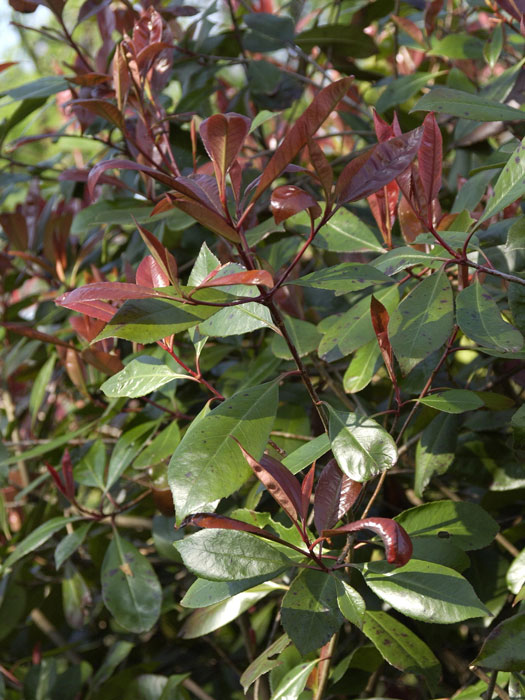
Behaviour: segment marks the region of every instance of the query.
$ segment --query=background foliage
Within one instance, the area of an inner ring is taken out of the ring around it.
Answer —
[[[108,0],[9,0],[23,53],[21,62],[2,62],[0,186],[1,410],[0,487],[0,697],[36,699],[337,698],[516,698],[525,696],[524,530],[524,445],[525,221],[520,200],[525,192],[523,18],[521,2],[362,0],[128,3]]]

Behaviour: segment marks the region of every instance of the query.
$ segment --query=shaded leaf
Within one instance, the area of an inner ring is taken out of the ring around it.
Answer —
[[[417,443],[416,454],[415,489],[416,494],[421,497],[432,476],[444,474],[448,469],[454,460],[457,442],[457,434],[460,426],[460,422],[457,416],[443,413],[434,418],[423,431],[421,438]]]
[[[441,185],[442,157],[442,136],[433,112],[431,112],[425,118],[423,124],[423,130],[418,155],[419,172],[426,197],[426,202],[430,212],[433,201],[438,195]]]
[[[498,213],[511,204],[520,198],[525,194],[525,140],[524,138],[511,155],[499,176],[494,186],[494,190],[486,205],[485,210],[479,222],[479,224]]]
[[[317,532],[333,527],[352,507],[362,490],[362,484],[345,475],[339,467],[336,460],[332,459],[326,465],[320,474],[315,492],[314,507],[314,521]]]
[[[525,613],[521,613],[503,621],[491,630],[484,642],[479,654],[472,663],[485,668],[504,671],[522,671],[525,665],[525,655],[524,651],[525,637]]]
[[[277,666],[281,664],[277,657],[292,642],[287,634],[283,634],[258,656],[248,667],[243,673],[240,678],[240,682],[243,687],[245,693],[254,682],[263,675],[270,671]]]
[[[419,402],[443,412],[450,413],[461,413],[474,410],[485,405],[483,400],[473,391],[462,389],[451,389],[446,391],[434,393],[418,400]]]
[[[392,282],[388,277],[370,265],[362,263],[342,263],[331,267],[327,267],[313,272],[295,280],[288,281],[287,284],[292,284],[319,289],[334,291],[338,296],[360,290],[376,284],[388,284]]]
[[[525,112],[489,99],[483,96],[441,86],[432,89],[418,101],[410,111],[431,111],[449,114],[456,117],[479,121],[521,120],[525,119]]]

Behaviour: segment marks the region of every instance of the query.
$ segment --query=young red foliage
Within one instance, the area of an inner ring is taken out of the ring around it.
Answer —
[[[413,549],[411,540],[404,528],[395,521],[389,518],[371,517],[347,524],[335,529],[326,529],[321,532],[323,537],[330,537],[335,535],[358,531],[364,529],[371,530],[381,537],[384,544],[388,562],[397,566],[404,566],[411,558]]]
[[[175,258],[160,242],[155,235],[135,221],[140,234],[151,254],[163,271],[165,275],[172,284],[178,285],[178,273],[177,264]],[[161,287],[166,285],[157,285]]]
[[[371,317],[372,323],[378,342],[384,362],[391,380],[397,386],[393,363],[393,351],[388,336],[388,330],[389,315],[387,310],[383,304],[374,296],[371,297]]]
[[[197,288],[208,287],[216,287],[220,286],[241,284],[246,285],[260,285],[272,288],[274,284],[272,276],[267,270],[249,270],[233,273],[217,278],[215,276],[221,268],[219,268],[211,278],[207,279],[200,284]]]
[[[441,185],[442,161],[442,138],[441,133],[433,112],[430,112],[425,118],[423,124],[423,131],[420,147],[418,153],[419,172],[428,210],[428,214],[432,219],[433,209],[433,202],[437,198]]]
[[[136,272],[136,284],[139,285],[152,288],[169,286],[170,281],[167,275],[154,257],[148,254],[140,263]]]
[[[272,213],[277,224],[304,210],[308,210],[313,219],[319,217],[321,213],[321,209],[314,198],[304,190],[294,185],[284,185],[277,188],[272,192],[270,206]]]
[[[203,143],[212,161],[220,193],[224,196],[225,186],[225,178],[236,159],[249,132],[251,122],[247,117],[235,113],[215,114],[202,122],[199,129]]]
[[[315,475],[315,464],[313,464],[305,476],[301,485],[301,520],[306,523],[313,487]]]
[[[317,532],[321,533],[325,529],[332,527],[343,517],[354,504],[362,489],[362,484],[353,480],[341,471],[335,459],[331,459],[323,469],[320,475],[315,493],[314,504],[314,521]]]

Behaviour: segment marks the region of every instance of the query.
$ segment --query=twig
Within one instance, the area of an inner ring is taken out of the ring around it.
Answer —
[[[481,680],[487,683],[490,689],[491,679],[485,672],[478,668],[474,666],[470,666],[469,668],[471,672],[475,675]],[[510,696],[494,681],[493,690],[498,696],[502,700],[510,700]]]

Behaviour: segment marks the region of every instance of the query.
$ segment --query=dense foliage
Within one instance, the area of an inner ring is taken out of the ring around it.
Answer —
[[[525,696],[525,570],[524,371],[525,297],[525,151],[523,103],[525,26],[521,1],[291,0],[136,3],[112,0],[9,0],[28,62],[2,64],[0,187],[1,408],[0,489],[0,698],[123,700],[387,698],[516,698]],[[47,13],[44,25],[26,26],[35,11]]]

